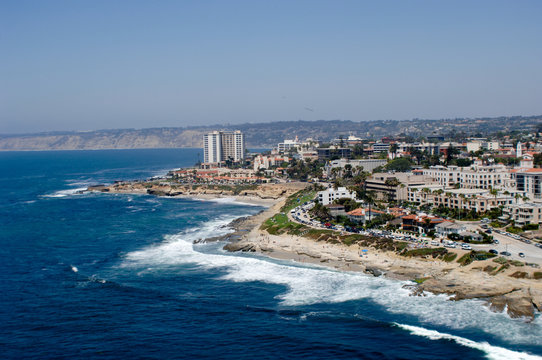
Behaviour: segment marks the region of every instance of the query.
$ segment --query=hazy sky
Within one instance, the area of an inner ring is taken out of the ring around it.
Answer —
[[[357,121],[383,119],[440,118],[542,114],[542,1],[457,1],[388,1],[294,0],[146,1],[0,0],[0,134],[57,130],[90,130],[106,128],[132,128],[289,120],[345,119]]]

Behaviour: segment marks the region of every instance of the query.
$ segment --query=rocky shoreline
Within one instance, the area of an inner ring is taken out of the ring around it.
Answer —
[[[406,258],[393,252],[369,249],[368,255],[359,257],[361,249],[354,245],[348,247],[342,244],[318,243],[311,239],[290,235],[271,235],[260,229],[260,225],[279,210],[283,202],[281,201],[265,211],[251,217],[239,219],[230,224],[235,231],[222,239],[229,241],[223,248],[228,251],[257,252],[273,258],[326,266],[343,271],[360,271],[375,276],[383,276],[398,280],[412,280],[404,286],[411,290],[412,296],[422,296],[426,293],[450,295],[450,300],[477,299],[485,300],[490,310],[497,312],[506,311],[511,318],[523,318],[531,322],[538,312],[542,311],[542,280],[518,278],[510,276],[519,270],[513,266],[493,276],[483,269],[491,265],[491,260],[478,261],[466,266],[433,259],[415,258]],[[526,273],[533,270],[523,269]]]
[[[249,198],[264,200],[271,202],[281,198],[286,197],[306,187],[306,183],[290,182],[292,183],[226,186],[224,185],[200,185],[163,183],[159,181],[146,181],[144,182],[119,182],[109,185],[96,185],[88,187],[87,191],[94,191],[108,193],[150,194],[149,195],[173,197],[196,197],[209,198],[232,197],[239,199]]]
[[[288,196],[305,187],[307,183],[264,184],[244,189],[220,187],[162,184],[155,182],[121,182],[110,185],[91,186],[87,190],[111,193],[146,194],[160,196],[215,199],[225,197],[270,207],[256,215],[236,219],[228,226],[235,230],[224,236],[199,240],[195,242],[226,241],[225,250],[230,251],[256,252],[275,258],[325,266],[344,271],[359,271],[375,276],[385,276],[392,279],[403,280],[416,280],[404,286],[410,289],[413,296],[423,296],[426,292],[449,295],[451,300],[459,300],[476,298],[485,300],[492,311],[499,312],[505,311],[513,318],[524,318],[528,321],[533,320],[536,314],[542,310],[542,280],[532,278],[534,269],[518,268],[512,266],[492,275],[486,270],[492,266],[491,260],[477,261],[466,266],[430,258],[406,258],[391,251],[385,251],[369,248],[367,253],[360,257],[361,248],[355,244],[350,246],[317,241],[300,236],[288,235],[272,235],[259,228],[266,220],[279,212]],[[531,278],[514,276],[521,272]]]

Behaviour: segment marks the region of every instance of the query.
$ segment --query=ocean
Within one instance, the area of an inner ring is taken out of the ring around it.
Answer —
[[[0,152],[0,255],[2,260],[0,288],[0,347],[2,359],[75,359],[79,358],[120,359],[519,359],[542,358],[542,321],[539,315],[532,323],[489,311],[481,300],[451,301],[445,296],[412,297],[399,281],[270,259],[256,254],[227,253],[222,250],[223,243],[193,244],[195,240],[228,233],[227,223],[236,218],[256,213],[263,208],[223,199],[219,201],[162,198],[150,196],[91,193],[80,194],[76,191],[91,184],[138,179],[164,174],[171,169],[195,164],[200,149],[31,152]]]

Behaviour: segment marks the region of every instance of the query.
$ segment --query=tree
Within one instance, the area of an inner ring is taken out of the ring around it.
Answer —
[[[497,200],[498,190],[493,188],[494,187],[491,187],[489,193],[490,191],[490,194],[494,196],[494,204],[496,207],[497,203]]]
[[[471,165],[472,163],[473,162],[469,159],[467,158],[459,158],[455,160],[456,165],[460,167],[466,167]]]
[[[460,204],[459,213],[459,217],[461,217],[461,213],[463,209],[463,204],[465,199],[465,195],[463,194],[459,194],[459,198],[461,199]]]
[[[454,158],[454,156],[460,154],[460,152],[459,148],[453,147],[453,144],[452,146],[451,143],[446,152],[446,165],[449,165]]]
[[[346,212],[352,211],[358,207],[358,203],[354,200],[349,198],[341,198],[334,201],[335,204],[339,204],[344,206]]]
[[[400,183],[398,179],[394,177],[390,177],[385,180],[385,184],[388,188],[388,202],[390,202],[394,200],[393,197],[393,188],[399,186]]]
[[[431,224],[431,219],[429,217],[426,217],[425,219],[424,217],[423,224],[426,234],[429,230],[429,228]]]
[[[344,169],[345,169],[343,177],[346,178],[351,178],[352,176],[352,165],[347,163],[346,165],[345,163]]]
[[[391,144],[390,148],[390,152],[393,154],[393,158],[397,157],[396,156],[397,151],[399,147],[398,147],[397,143],[392,143],[394,144]]]
[[[397,158],[390,161],[385,167],[389,170],[401,172],[405,172],[410,171],[412,167],[411,164],[410,160],[406,158],[400,157],[402,158]]]
[[[322,221],[326,221],[331,220],[331,216],[329,212],[329,209],[318,202],[316,202],[312,209],[309,211],[312,216],[321,220]]]

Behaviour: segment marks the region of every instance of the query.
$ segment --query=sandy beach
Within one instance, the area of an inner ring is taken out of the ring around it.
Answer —
[[[295,261],[301,263],[321,265],[344,271],[362,271],[375,276],[383,276],[399,280],[412,280],[412,296],[423,296],[424,292],[450,295],[452,300],[475,298],[486,299],[490,308],[495,311],[507,311],[511,317],[524,317],[528,320],[533,319],[536,312],[542,310],[542,280],[534,279],[533,273],[540,269],[524,266],[510,266],[495,274],[487,269],[498,267],[493,260],[476,261],[464,267],[455,261],[447,262],[432,258],[406,257],[391,251],[383,251],[370,247],[361,247],[356,244],[349,246],[321,241],[316,241],[307,237],[291,235],[272,235],[260,228],[264,221],[280,211],[285,199],[282,199],[266,210],[237,224],[243,227],[243,232],[239,233],[237,238],[233,237],[224,248],[230,251],[253,251],[278,259]],[[453,249],[459,257],[468,251]]]

